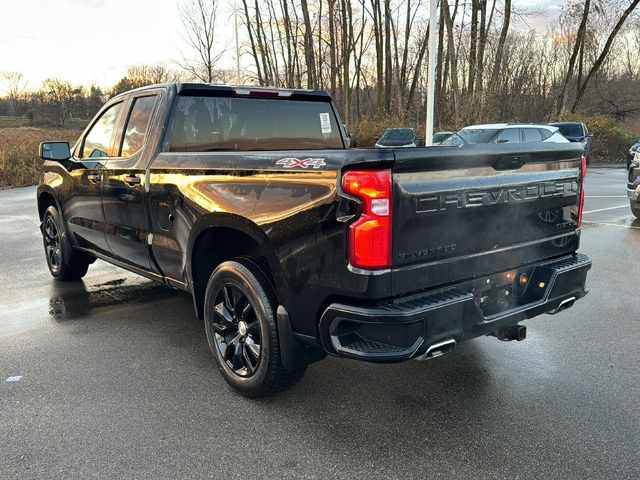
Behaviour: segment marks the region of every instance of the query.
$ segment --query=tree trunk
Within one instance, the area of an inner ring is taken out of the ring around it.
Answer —
[[[252,55],[256,64],[256,68],[258,77],[258,83],[263,85],[263,79],[261,67],[258,54],[256,47],[252,30],[251,25],[252,24],[250,15],[249,15],[247,2],[246,0],[242,0],[245,16],[245,20],[250,41]]]
[[[493,71],[491,79],[490,89],[493,94],[496,88],[501,70],[501,65],[504,52],[504,48],[510,24],[511,10],[511,0],[505,0],[504,14],[504,18],[500,36],[499,39]]]
[[[567,93],[568,85],[572,77],[575,64],[578,53],[581,49],[585,34],[589,14],[590,4],[590,0],[585,0],[585,3],[582,18],[577,32],[576,39],[565,77],[560,95],[558,100],[557,115],[558,117],[565,108],[567,97]]]
[[[307,69],[307,80],[308,88],[316,88],[315,68],[315,64],[313,43],[312,30],[308,7],[307,0],[301,0],[301,4],[305,29],[304,32],[304,43],[305,57]]]
[[[474,90],[475,78],[476,71],[477,51],[478,16],[479,0],[472,0],[471,24],[470,37],[469,66],[469,71],[467,91],[468,95],[472,94]]]
[[[390,0],[385,0],[385,77],[384,100],[385,111],[388,113],[390,109],[391,96],[392,78],[391,33],[391,13]]]
[[[335,97],[336,91],[337,63],[336,54],[335,22],[334,20],[335,14],[335,4],[336,0],[328,0],[329,20],[329,31],[330,71],[330,92],[332,97]]]
[[[633,0],[623,14],[611,32],[606,42],[600,55],[588,73],[583,83],[579,86],[576,98],[570,111],[574,114],[583,97],[587,87],[590,81],[597,72],[609,53],[612,44],[618,32],[621,28],[630,14],[640,2],[640,0]]]
[[[376,53],[376,77],[377,83],[376,87],[377,91],[376,106],[376,112],[378,116],[382,113],[384,81],[384,62],[382,22],[382,16],[380,0],[371,0],[374,26],[374,37]]]
[[[445,23],[447,28],[448,46],[452,83],[453,99],[453,104],[452,106],[454,123],[458,125],[459,121],[458,117],[459,97],[458,74],[457,63],[457,56],[455,49],[453,22],[449,7],[448,0],[443,0]],[[457,1],[456,3],[456,9],[457,7]],[[505,1],[510,2],[510,0]]]

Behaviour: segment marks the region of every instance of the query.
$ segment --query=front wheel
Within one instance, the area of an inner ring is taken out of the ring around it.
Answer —
[[[630,203],[631,210],[633,214],[636,218],[640,218],[640,204],[635,203],[631,202],[633,203]]]
[[[276,326],[276,311],[277,305],[271,284],[259,262],[246,258],[221,263],[210,276],[205,296],[205,328],[209,347],[224,378],[238,392],[249,397],[267,396],[282,390],[296,383],[304,375],[305,368],[291,372],[283,367],[280,357],[280,348]]]
[[[43,219],[42,226],[43,241],[48,267],[52,276],[57,279],[65,281],[68,280],[79,280],[86,274],[92,259],[85,254],[74,250],[67,237],[62,220],[56,208],[51,206],[46,209]]]

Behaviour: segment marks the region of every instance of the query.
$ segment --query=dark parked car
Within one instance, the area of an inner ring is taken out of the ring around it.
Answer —
[[[377,148],[391,148],[414,147],[418,146],[421,142],[421,138],[413,128],[391,128],[384,131],[382,135],[377,138],[375,146]]]
[[[628,160],[628,175],[627,192],[630,203],[631,211],[636,218],[640,218],[640,158],[634,155],[633,157]]]
[[[550,125],[558,127],[561,134],[571,142],[580,143],[583,147],[585,151],[585,155],[588,163],[590,163],[592,151],[592,143],[593,135],[589,132],[587,127],[584,123],[576,122],[557,122],[548,124]]]
[[[627,156],[627,169],[629,169],[631,165],[631,163],[635,157],[636,153],[640,153],[640,139],[636,139],[633,145],[631,146]]]
[[[97,258],[192,294],[196,316],[203,320],[209,348],[225,380],[245,396],[270,394],[298,382],[308,365],[328,354],[373,362],[394,362],[435,357],[468,340],[487,334],[503,340],[523,340],[526,331],[518,322],[567,308],[583,296],[590,259],[578,253],[584,193],[582,149],[572,144],[467,145],[453,149],[348,149],[345,131],[330,97],[325,92],[188,84],[170,84],[145,87],[116,96],[105,104],[71,149],[66,142],[43,142],[39,154],[45,161],[37,199],[46,258],[51,274],[59,280],[79,280]]]

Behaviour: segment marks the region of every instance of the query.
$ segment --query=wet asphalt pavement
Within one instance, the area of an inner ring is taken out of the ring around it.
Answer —
[[[449,355],[429,361],[380,366],[332,358],[311,366],[298,386],[267,400],[247,400],[229,390],[208,354],[203,327],[195,318],[190,297],[98,261],[82,282],[63,284],[52,280],[47,270],[38,228],[34,187],[0,192],[0,473],[0,479],[8,479],[313,478],[605,479],[640,478],[640,322],[638,289],[640,274],[640,221],[633,222],[625,195],[625,170],[595,167],[589,171],[581,252],[591,255],[594,265],[588,280],[590,295],[556,317],[547,315],[528,321],[528,340],[505,343],[486,337],[462,345]]]

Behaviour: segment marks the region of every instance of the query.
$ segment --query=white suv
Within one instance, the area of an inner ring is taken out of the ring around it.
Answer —
[[[567,139],[559,133],[558,127],[547,125],[525,124],[486,124],[466,127],[456,133],[443,142],[442,145],[454,145],[481,143],[528,143],[539,142],[570,143]]]

